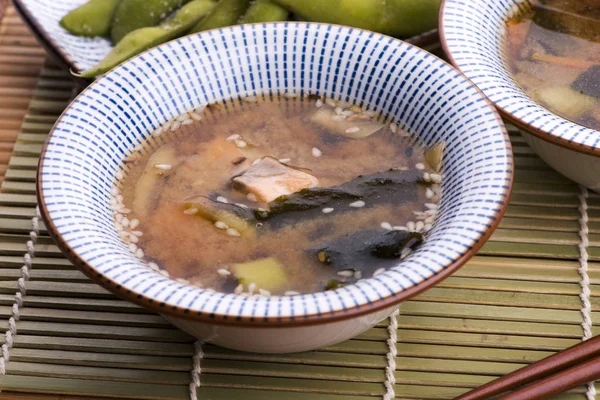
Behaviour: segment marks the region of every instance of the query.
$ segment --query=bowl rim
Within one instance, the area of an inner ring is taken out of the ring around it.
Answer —
[[[490,99],[491,102],[499,112],[502,117],[506,119],[519,128],[545,141],[576,152],[588,155],[600,157],[600,147],[593,147],[584,143],[575,143],[574,141],[561,137],[556,136],[555,133],[536,127],[511,113]],[[447,4],[455,0],[442,0],[439,13],[439,24],[440,42],[444,52],[451,64],[464,75],[464,72],[450,50],[446,34],[446,28],[444,24]],[[573,124],[584,128],[591,129],[567,119],[553,112],[534,101],[523,91],[526,97],[530,98],[537,107],[559,118],[566,123]],[[511,79],[516,82],[510,74],[504,74]],[[503,15],[506,21],[507,15]],[[600,136],[600,131],[597,131],[599,136]]]
[[[210,313],[205,311],[197,312],[178,306],[163,307],[159,302],[147,296],[124,287],[101,273],[80,257],[62,237],[49,215],[43,194],[42,174],[43,168],[42,162],[55,129],[71,107],[67,106],[56,121],[45,142],[39,159],[36,177],[36,196],[41,215],[46,225],[49,234],[64,255],[79,269],[93,281],[114,294],[133,303],[161,314],[217,325],[231,325],[253,327],[292,327],[325,324],[355,318],[391,307],[417,295],[448,277],[473,257],[486,242],[499,225],[507,209],[514,185],[514,166],[505,170],[505,182],[501,195],[506,199],[499,208],[495,209],[493,215],[494,219],[483,233],[475,241],[471,247],[442,269],[423,281],[404,290],[379,299],[375,301],[325,313],[318,313],[279,317],[269,316],[265,318]],[[355,30],[363,34],[384,36],[392,40],[401,42],[442,62],[452,68],[442,59],[414,45],[392,37],[363,29],[334,24],[289,21],[252,24],[245,25],[268,26],[281,26],[286,29],[288,25],[325,26]],[[460,71],[456,71],[457,75],[480,96],[497,122],[504,139],[504,154],[512,161],[512,144],[502,119],[494,106],[481,90]],[[187,36],[206,35],[225,29],[236,29],[236,26],[214,29]],[[98,79],[92,83],[71,102],[74,102],[88,90],[92,90]],[[126,63],[144,55],[154,49],[150,49],[129,59]],[[175,43],[183,38],[171,40]],[[166,46],[169,42],[156,47]]]

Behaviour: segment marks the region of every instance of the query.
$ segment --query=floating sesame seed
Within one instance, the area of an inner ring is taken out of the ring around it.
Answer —
[[[364,111],[363,114],[369,117],[372,117],[376,115],[376,112],[371,110],[367,111]]]
[[[130,243],[128,247],[131,252],[134,253],[137,251],[137,245],[132,243],[131,245]]]
[[[425,203],[425,206],[427,209],[436,210],[439,208],[438,204],[432,203]]]
[[[247,147],[247,142],[243,140],[239,139],[234,141],[237,147],[239,148],[243,148]]]
[[[254,202],[257,202],[257,196],[253,193],[248,193],[246,196],[247,199]]]
[[[249,103],[253,103],[257,102],[257,97],[255,96],[247,96],[241,99]]]
[[[428,224],[432,224],[435,220],[435,216],[429,216],[429,217],[424,220],[424,221],[426,225]]]
[[[365,206],[367,204],[364,201],[360,200],[353,202],[349,204],[349,207],[357,208],[361,208]]]
[[[296,98],[298,95],[293,91],[289,91],[285,93],[284,92],[284,96],[287,98]]]
[[[360,131],[360,128],[356,126],[353,127],[349,128],[344,132],[351,134],[349,133],[356,133]]]
[[[162,275],[168,278],[169,276],[170,278],[170,275],[168,271],[164,270],[159,270],[158,272]]]
[[[360,115],[356,114],[354,115],[352,115],[347,118],[347,121],[351,122],[352,121],[356,120],[360,118]]]
[[[147,265],[149,268],[155,271],[159,271],[160,267],[159,269],[158,263],[157,265],[155,262],[149,262]]]
[[[280,161],[278,162],[284,163],[288,163],[292,160],[289,158],[283,158],[278,160]]]
[[[415,222],[411,221],[410,221],[408,222],[407,222],[406,226],[408,230],[412,232],[415,231],[416,226]]]
[[[427,199],[432,199],[435,195],[435,194],[432,189],[428,188],[427,187],[425,195]]]
[[[143,232],[141,231],[131,231],[131,235],[132,234],[138,237],[139,237],[143,236]]]
[[[156,137],[157,137],[161,136],[163,132],[163,129],[164,128],[161,127],[157,128],[157,129],[153,131],[152,135]]]
[[[429,209],[431,210],[427,210],[424,212],[428,215],[434,216],[437,215],[438,211],[439,210],[433,209]]]
[[[354,112],[350,110],[344,110],[343,112],[342,110],[342,115],[348,117],[350,117],[354,115]]]
[[[323,103],[324,102],[320,99],[317,99],[315,103],[315,106],[318,108],[322,107]]]
[[[362,272],[360,270],[356,270],[354,274],[354,278],[359,279],[363,278],[362,277]]]
[[[116,221],[120,223],[124,217],[122,214],[116,214],[115,219]]]
[[[344,277],[350,277],[354,276],[355,272],[356,271],[350,270],[342,270],[337,272],[337,275]]]
[[[373,276],[375,276],[379,275],[384,272],[385,272],[385,268],[380,268],[376,270],[373,274]]]
[[[431,230],[432,226],[432,224],[430,223],[426,223],[423,228],[424,231],[427,232]]]
[[[226,231],[227,235],[235,237],[239,237],[241,236],[240,232],[233,228],[228,228]]]
[[[142,258],[144,257],[144,253],[142,249],[140,248],[138,248],[135,253],[135,256],[138,258]]]
[[[232,141],[236,140],[241,139],[241,136],[238,134],[234,134],[230,135],[230,136],[226,138],[226,141]]]
[[[177,121],[182,122],[188,119],[189,119],[189,114],[186,112],[184,112],[177,117]]]
[[[170,128],[172,123],[170,122],[172,121],[167,121],[167,122],[163,124],[162,128],[164,132],[168,131]]]
[[[184,284],[186,285],[191,283],[186,279],[182,278],[181,278],[177,278],[176,281],[179,283]]]
[[[170,129],[171,131],[175,131],[175,130],[179,129],[180,125],[181,127],[181,122],[179,121],[175,121],[172,125]]]
[[[112,196],[117,196],[119,194],[119,190],[118,187],[115,186],[111,187],[111,188],[110,192]]]
[[[248,286],[248,290],[249,294],[253,294],[253,292],[257,289],[257,285],[253,282],[251,282]]]
[[[313,147],[312,150],[312,156],[317,158],[322,156],[322,151],[315,147]]]
[[[231,272],[226,269],[222,268],[220,269],[218,269],[217,272],[220,276],[225,277],[231,275]]]
[[[334,208],[327,207],[329,208],[323,208],[322,211],[325,215],[326,214],[330,213],[334,211]]]
[[[325,99],[325,103],[330,106],[332,107],[336,107],[336,101],[330,98],[326,98],[328,99]]]
[[[390,230],[389,231],[393,230],[393,229],[392,225],[388,222],[383,222],[380,224],[381,228],[382,228],[386,230]]]
[[[194,109],[194,112],[199,113],[197,114],[201,114],[204,111],[206,107],[205,105],[201,105]]]
[[[420,232],[422,231],[424,227],[424,223],[421,221],[417,221],[415,225],[415,228],[416,232]]]
[[[119,203],[123,202],[124,198],[123,196],[119,194],[120,195],[118,195],[115,197],[116,199]]]
[[[423,175],[423,179],[425,182],[429,182],[431,179],[430,174],[426,172]]]
[[[442,182],[442,175],[436,174],[431,174],[430,177],[431,181],[434,183],[438,184]]]
[[[137,219],[132,219],[129,224],[129,225],[131,229],[135,229],[139,224],[139,220]]]
[[[142,146],[143,145],[139,144],[137,145],[132,149],[135,151],[140,151],[142,150]]]
[[[216,221],[214,224],[216,228],[220,229],[225,230],[229,228],[229,225],[222,221]]]
[[[185,214],[190,215],[194,215],[198,213],[198,208],[192,207],[187,209],[186,209],[182,212]]]
[[[268,291],[263,289],[259,289],[259,293],[261,296],[270,297],[271,295],[272,294]]]
[[[422,163],[418,163],[414,165],[417,170],[423,170],[425,169],[425,165]]]
[[[234,293],[238,295],[242,293],[244,288],[242,284],[240,284],[234,289]]]
[[[124,217],[121,221],[121,225],[125,228],[129,226],[129,219],[126,217]]]
[[[242,203],[235,203],[236,206],[244,209],[248,209],[249,207],[246,205]]]
[[[109,201],[111,205],[113,205],[117,204],[117,200],[114,198],[109,198],[111,199]]]
[[[139,239],[138,237],[132,234],[131,233],[128,237],[130,241],[130,242],[134,243],[138,243]]]
[[[216,201],[222,203],[227,204],[228,202],[227,198],[226,198],[222,196],[218,196],[216,199]]]
[[[408,228],[405,226],[393,226],[393,230],[396,231],[408,231]]]
[[[172,165],[168,164],[156,164],[155,163],[154,168],[158,169],[162,171],[167,171],[172,169]]]
[[[121,171],[117,171],[115,175],[115,177],[118,181],[119,180],[123,179],[124,176],[122,172]]]
[[[131,210],[127,208],[120,208],[118,211],[122,214],[127,214],[131,213]]]
[[[187,119],[183,121],[182,124],[183,125],[189,125],[194,123],[194,120],[192,119]]]
[[[342,121],[346,119],[346,117],[342,115],[334,115],[330,118],[334,121]]]
[[[392,132],[392,133],[396,133],[397,131],[398,125],[392,122],[393,123],[390,123],[389,127]]]
[[[343,110],[341,107],[337,106],[334,110],[335,114],[340,115],[342,114]]]
[[[301,293],[294,291],[286,291],[285,293],[284,291],[284,296],[291,296],[298,295]]]

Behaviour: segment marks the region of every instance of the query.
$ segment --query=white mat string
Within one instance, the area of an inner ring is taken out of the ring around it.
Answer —
[[[190,396],[190,400],[197,400],[197,388],[199,388],[201,384],[200,378],[201,372],[201,362],[203,358],[204,354],[202,349],[203,341],[201,340],[197,340],[194,345],[195,349],[195,353],[192,359],[193,361],[193,368],[191,372],[191,379],[192,381],[189,385]]]
[[[387,347],[388,345],[387,361],[386,370],[385,368],[386,379],[384,383],[387,392],[383,395],[383,400],[390,400],[396,398],[394,386],[396,382],[395,373],[396,369],[397,343],[397,334],[398,324],[397,317],[400,313],[400,308],[397,308],[390,316],[390,320],[387,328],[388,332]]]

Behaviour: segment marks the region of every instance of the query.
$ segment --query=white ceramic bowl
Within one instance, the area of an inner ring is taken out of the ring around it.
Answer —
[[[600,132],[574,123],[555,114],[532,100],[520,87],[513,77],[505,60],[506,32],[506,23],[512,16],[531,8],[531,0],[445,0],[440,11],[440,32],[442,44],[446,53],[454,65],[478,86],[496,106],[503,116],[522,129],[524,138],[537,154],[552,167],[567,177],[595,191],[600,191]]]
[[[463,264],[480,248],[498,224],[506,208],[512,186],[513,166],[510,142],[497,112],[471,82],[444,62],[421,49],[389,37],[362,30],[332,25],[292,22],[237,26],[190,36],[162,45],[122,64],[92,84],[75,99],[58,120],[45,145],[38,174],[38,196],[46,226],[64,253],[93,280],[126,299],[161,313],[175,325],[199,337],[229,348],[260,352],[293,352],[318,348],[346,340],[366,330],[391,314],[399,302],[442,280]],[[202,104],[243,96],[290,92],[328,95],[365,106],[391,116],[401,127],[428,144],[446,141],[441,214],[425,244],[403,262],[379,276],[333,291],[303,295],[265,298],[251,298],[205,290],[164,277],[133,256],[119,238],[111,216],[109,193],[117,175],[129,173],[121,158],[139,144],[150,147],[164,141],[148,134],[168,120]]]

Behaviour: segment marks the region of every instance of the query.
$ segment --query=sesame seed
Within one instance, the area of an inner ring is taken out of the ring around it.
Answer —
[[[202,118],[202,117],[199,113],[195,112],[190,112],[190,118],[196,121],[200,121]]]
[[[129,219],[126,217],[124,217],[121,221],[121,225],[125,228],[129,226]]]
[[[163,171],[167,171],[172,169],[172,165],[168,164],[155,164],[154,166],[155,168]]]
[[[110,198],[110,201],[109,201],[111,205],[113,205],[117,204],[117,200],[114,198]]]
[[[244,97],[242,100],[247,102],[249,103],[253,103],[257,102],[257,97],[255,96],[246,96],[248,97]]]
[[[119,193],[119,189],[115,186],[113,186],[110,191],[111,195],[113,196],[117,196]]]
[[[228,224],[222,221],[216,221],[214,224],[216,228],[220,229],[225,230],[229,228]]]
[[[138,237],[132,234],[131,233],[128,237],[130,241],[130,242],[134,243],[138,243],[139,239]]]
[[[285,293],[284,291],[284,296],[291,296],[298,295],[301,293],[294,291],[286,291]]]
[[[246,196],[247,199],[254,202],[257,202],[257,196],[253,193],[248,193]]]
[[[239,139],[234,141],[237,147],[239,148],[243,148],[247,147],[247,142],[246,142],[243,140]]]
[[[172,125],[170,130],[173,131],[177,130],[181,125],[181,122],[179,121],[175,121]]]
[[[393,230],[393,229],[392,225],[388,222],[383,222],[380,224],[381,228],[382,228],[386,230],[390,230],[389,231]]]
[[[181,278],[177,278],[176,280],[177,282],[182,284],[186,284],[186,285],[190,283],[187,279]]]
[[[142,146],[143,145],[139,144],[137,145],[132,149],[135,151],[140,151],[142,150]]]
[[[123,202],[124,198],[123,196],[119,194],[119,196],[118,194],[115,198],[119,203]]]
[[[376,270],[373,274],[373,276],[375,276],[379,275],[384,272],[385,272],[385,268],[380,268]]]
[[[184,214],[191,215],[197,214],[199,210],[197,209],[199,208],[191,207],[193,208],[189,208],[183,211]]]
[[[397,131],[398,125],[394,123],[390,123],[389,127],[392,132],[392,133],[396,133]]]
[[[155,271],[159,271],[160,267],[159,269],[158,263],[157,265],[155,262],[149,262],[147,265],[149,268]]]
[[[376,115],[376,112],[371,110],[372,111],[364,111],[363,114],[369,117],[372,117]]]
[[[337,275],[344,277],[350,277],[354,276],[355,272],[352,270],[342,270],[337,272]]]
[[[334,121],[341,121],[346,119],[346,117],[342,115],[334,115],[330,118]]]
[[[424,231],[427,232],[431,230],[432,226],[432,224],[430,223],[426,223],[423,228]]]
[[[129,225],[131,229],[135,229],[139,224],[139,220],[137,219],[132,219],[129,224]]]
[[[442,176],[438,174],[431,174],[430,177],[431,181],[434,183],[438,184],[442,182]]]
[[[438,211],[437,209],[429,209],[431,210],[426,210],[425,213],[429,215],[433,216],[437,215]]]
[[[325,215],[326,214],[330,213],[334,211],[334,208],[327,207],[329,208],[323,208],[322,211]]]
[[[431,210],[435,209],[437,210],[439,208],[437,204],[433,203],[425,203],[425,207],[428,209],[432,209]]]
[[[232,141],[236,140],[241,139],[241,136],[238,134],[234,134],[230,135],[230,136],[226,138],[226,141]]]
[[[415,222],[411,221],[408,221],[406,225],[407,229],[412,232],[415,231],[416,227],[416,226]]]
[[[365,206],[367,204],[364,201],[360,200],[354,202],[349,204],[350,207],[357,208],[361,208]]]
[[[233,228],[228,228],[226,231],[227,235],[235,237],[239,237],[241,236],[240,232]]]
[[[140,248],[138,248],[135,253],[135,256],[138,258],[142,258],[144,257],[144,253],[142,249]]]
[[[429,216],[429,217],[424,220],[424,221],[426,225],[428,224],[432,224],[435,220],[435,216]]]
[[[425,169],[425,165],[422,163],[418,163],[414,165],[417,170],[423,170]]]
[[[292,160],[289,158],[283,158],[278,160],[280,161],[278,162],[283,163],[288,163]]]
[[[423,179],[425,182],[429,182],[431,179],[430,174],[426,172],[423,175]]]
[[[189,125],[194,123],[194,120],[192,119],[187,119],[183,121],[182,124],[183,125]]]
[[[317,99],[315,103],[315,106],[318,108],[322,107],[323,103],[324,102],[320,99]]]
[[[170,275],[168,271],[164,270],[159,270],[158,272],[162,275],[168,278]]]
[[[354,278],[359,279],[363,278],[362,277],[362,272],[360,270],[356,270],[354,274]]]
[[[200,114],[205,110],[206,106],[207,105],[201,105],[194,109],[194,112],[198,113],[199,114]]]
[[[121,171],[117,171],[115,175],[115,177],[118,181],[119,180],[123,179],[124,176],[122,172]]]
[[[332,107],[336,107],[336,101],[332,99],[328,98],[325,101],[326,104]]]
[[[242,203],[235,203],[236,206],[244,209],[248,209],[249,207],[246,205]]]
[[[417,221],[415,225],[415,228],[416,232],[420,232],[422,231],[424,227],[424,223],[421,221]]]
[[[408,231],[408,228],[405,226],[393,226],[393,230],[396,231]]]
[[[312,156],[317,158],[322,156],[322,151],[315,147],[313,147],[312,150]]]
[[[120,208],[118,211],[122,214],[127,214],[131,213],[131,210],[127,208]]]
[[[290,91],[285,93],[284,92],[284,96],[288,98],[296,98],[298,96],[294,91]]]
[[[347,117],[353,116],[354,114],[354,112],[350,110],[345,110],[342,112],[342,116],[343,115]]]
[[[253,282],[251,282],[248,286],[248,291],[251,296],[256,289],[257,289],[257,285]]]
[[[122,214],[116,214],[115,219],[116,221],[120,223],[124,217]]]
[[[163,132],[163,128],[161,127],[157,128],[157,129],[153,131],[152,135],[155,137],[157,137],[161,136]]]
[[[134,253],[137,251],[137,245],[132,243],[131,242],[128,247],[131,252]]]
[[[356,126],[353,127],[349,128],[344,132],[351,134],[349,133],[356,133],[360,131],[360,128]]]
[[[428,199],[432,199],[435,195],[435,194],[432,189],[428,188],[427,187],[425,195],[426,195],[427,200]]]
[[[222,196],[218,196],[216,199],[216,201],[222,203],[227,204],[228,202],[227,198],[226,198]]]
[[[261,296],[270,297],[271,295],[272,294],[268,291],[263,289],[259,289],[259,293]]]
[[[220,276],[225,277],[231,275],[231,272],[226,269],[222,268],[220,269],[218,269],[217,272]]]
[[[169,121],[167,121],[167,122],[163,124],[162,128],[165,132],[169,130],[171,126],[171,122]]]
[[[180,122],[186,121],[185,120],[189,119],[189,116],[187,112],[185,112],[181,114],[177,117],[177,120]]]
[[[341,115],[343,111],[343,109],[342,108],[338,106],[339,107],[335,107],[334,111],[337,115]]]
[[[139,237],[143,236],[143,232],[138,230],[134,231],[131,231],[131,235],[132,234],[136,236]]]

